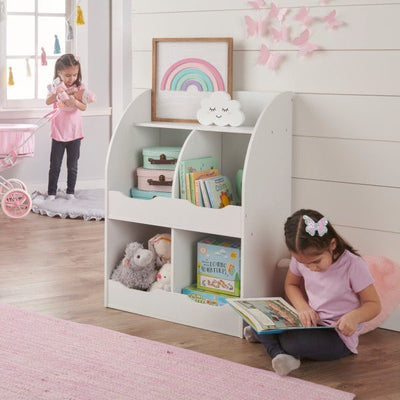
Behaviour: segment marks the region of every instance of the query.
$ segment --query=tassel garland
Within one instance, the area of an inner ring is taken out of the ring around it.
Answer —
[[[8,81],[8,85],[11,86],[15,85],[14,80],[12,69],[12,67],[9,67],[9,74]]]
[[[42,66],[46,66],[47,64],[47,56],[44,48],[42,46],[41,48],[41,64]]]
[[[73,29],[69,21],[66,21],[66,40],[69,41],[73,40],[74,36]]]
[[[29,60],[29,58],[26,58],[26,65],[27,77],[31,77],[32,76]]]
[[[85,23],[82,10],[80,6],[78,4],[77,9],[76,24],[79,25],[84,25]]]
[[[55,54],[60,54],[61,52],[61,50],[59,40],[57,35],[53,35],[55,36],[54,53]]]

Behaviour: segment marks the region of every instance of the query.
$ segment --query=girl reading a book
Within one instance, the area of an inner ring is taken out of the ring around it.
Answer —
[[[296,212],[286,220],[284,229],[286,244],[291,254],[291,260],[285,281],[285,294],[298,312],[302,324],[306,327],[321,325],[335,326],[335,329],[316,329],[290,330],[277,334],[268,334],[258,335],[249,327],[244,328],[244,336],[249,341],[263,343],[272,360],[272,368],[280,375],[286,375],[300,367],[300,359],[323,360],[333,360],[357,353],[358,339],[361,323],[373,319],[381,310],[380,301],[367,265],[356,252],[335,230],[326,217],[314,210],[303,209]]]

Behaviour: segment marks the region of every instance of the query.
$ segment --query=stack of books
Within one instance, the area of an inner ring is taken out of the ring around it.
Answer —
[[[199,206],[214,208],[222,208],[231,204],[235,204],[233,189],[230,179],[226,176],[220,174],[219,166],[215,157],[210,156],[206,157],[186,160],[181,161],[179,166],[180,198],[186,199]]]
[[[187,295],[193,300],[197,302],[214,306],[221,306],[227,303],[227,299],[239,298],[235,296],[240,296],[241,243],[240,239],[235,239],[212,236],[209,236],[204,238],[197,243],[197,283],[189,286],[182,289],[182,293]]]

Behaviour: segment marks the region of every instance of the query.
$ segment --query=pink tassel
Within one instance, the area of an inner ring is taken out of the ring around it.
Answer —
[[[47,58],[46,53],[43,47],[41,47],[42,52],[41,53],[41,64],[42,66],[46,66],[47,64]]]

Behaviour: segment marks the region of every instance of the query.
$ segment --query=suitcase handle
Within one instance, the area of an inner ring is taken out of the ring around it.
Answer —
[[[158,186],[172,186],[172,180],[170,181],[166,181],[164,175],[160,175],[158,180],[148,179],[147,178],[147,183],[148,181],[149,185]]]
[[[166,155],[164,154],[160,154],[160,159],[148,158],[148,161],[152,164],[176,164],[177,160],[178,159],[174,158],[169,160],[166,159]]]

